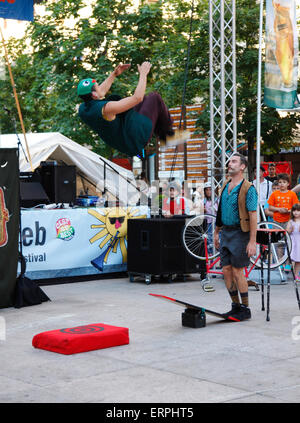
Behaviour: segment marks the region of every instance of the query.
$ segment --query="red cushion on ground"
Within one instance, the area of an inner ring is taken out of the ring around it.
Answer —
[[[43,332],[34,336],[31,344],[36,348],[43,349],[67,355],[88,351],[122,345],[129,344],[129,332],[128,328],[113,326],[100,323],[79,326],[71,328],[67,328]]]

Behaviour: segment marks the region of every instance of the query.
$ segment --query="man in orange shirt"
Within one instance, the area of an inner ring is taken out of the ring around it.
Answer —
[[[278,223],[284,228],[285,228],[287,224],[290,219],[290,212],[293,205],[299,202],[297,195],[292,191],[288,189],[290,183],[290,179],[288,174],[282,173],[277,176],[278,182],[278,190],[274,191],[269,198],[268,202],[269,206],[269,210],[274,213],[273,220]]]

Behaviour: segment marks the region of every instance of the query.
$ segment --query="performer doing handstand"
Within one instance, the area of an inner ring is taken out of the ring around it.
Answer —
[[[125,153],[129,156],[134,156],[141,152],[154,134],[164,143],[168,145],[174,145],[182,143],[188,139],[190,135],[189,131],[183,130],[173,130],[170,114],[161,96],[156,92],[152,92],[145,96],[145,92],[147,83],[147,76],[151,68],[151,64],[147,61],[138,66],[139,78],[137,86],[133,95],[122,99],[120,96],[116,95],[105,97],[111,86],[116,76],[120,75],[131,66],[128,64],[120,64],[115,69],[99,86],[95,79],[88,78],[80,81],[77,88],[77,92],[80,98],[84,101],[79,108],[79,117],[102,138],[104,142],[121,152]]]

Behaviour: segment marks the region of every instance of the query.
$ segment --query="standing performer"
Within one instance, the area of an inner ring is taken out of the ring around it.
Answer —
[[[247,166],[247,159],[239,153],[234,153],[229,160],[228,169],[228,173],[229,179],[223,187],[221,192],[214,235],[214,243],[216,248],[220,249],[221,264],[224,276],[225,283],[229,293],[232,303],[232,309],[225,315],[234,317],[239,320],[243,320],[251,318],[251,312],[249,307],[248,292],[248,284],[244,274],[244,267],[249,265],[249,258],[256,253],[257,209],[258,196],[255,187],[248,181],[243,178],[243,174]],[[239,298],[240,293],[241,304]]]
[[[297,203],[292,206],[290,220],[287,225],[286,230],[290,234],[292,242],[291,259],[294,265],[294,272],[296,277],[296,281],[299,282],[300,278],[299,271],[300,273],[300,203]]]
[[[102,138],[104,142],[121,152],[125,153],[129,156],[133,156],[141,153],[154,134],[164,143],[174,145],[182,143],[188,139],[190,135],[189,131],[178,130],[175,132],[172,127],[172,120],[169,112],[161,97],[157,92],[153,92],[145,96],[145,92],[147,83],[147,76],[151,68],[151,64],[147,61],[138,66],[139,78],[137,86],[133,95],[122,99],[119,95],[115,95],[105,98],[116,76],[120,75],[131,66],[128,64],[118,65],[105,81],[98,85],[95,79],[85,79],[80,81],[77,88],[77,92],[84,102],[79,107],[79,117]]]

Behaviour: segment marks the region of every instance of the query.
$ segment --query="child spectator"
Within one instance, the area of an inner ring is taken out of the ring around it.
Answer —
[[[203,192],[203,188],[202,184],[199,184],[194,191],[192,195],[193,207],[194,214],[202,214],[203,212],[203,200],[202,196]]]
[[[204,185],[204,212],[205,214],[209,214],[216,215],[216,214],[218,207],[218,201],[215,197],[215,203],[213,208],[212,201],[212,191],[211,184],[208,182],[207,181]]]
[[[290,212],[293,205],[299,202],[297,195],[292,191],[288,189],[290,182],[289,174],[283,173],[277,176],[278,184],[278,190],[274,191],[271,195],[268,201],[269,207],[270,212],[274,212],[273,217],[274,222],[279,223],[285,229],[290,218]]]
[[[264,205],[264,211],[266,218],[267,221],[273,221],[273,218],[274,212],[271,212],[269,209],[269,205],[267,200]],[[278,180],[275,180],[272,185],[272,193],[277,190],[278,190]]]
[[[299,270],[300,272],[300,203],[298,203],[293,205],[290,216],[291,220],[288,223],[286,229],[289,234],[290,234],[292,243],[291,255],[291,259],[294,265],[294,270],[297,281],[300,281]]]
[[[169,197],[165,197],[163,200],[163,205],[162,210],[165,217],[170,217],[174,215],[190,214],[189,208],[187,203],[181,195],[181,186],[177,183],[173,181],[169,185]]]

